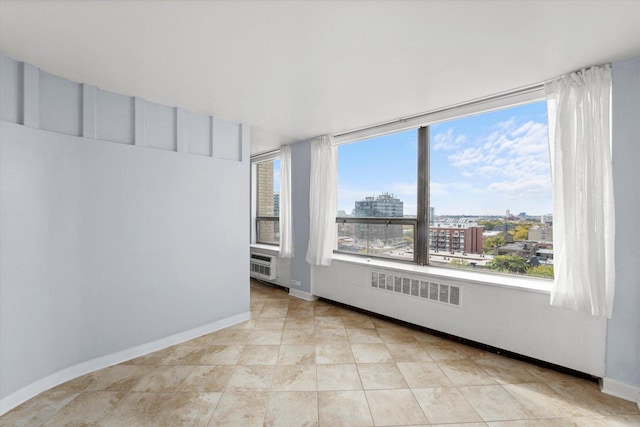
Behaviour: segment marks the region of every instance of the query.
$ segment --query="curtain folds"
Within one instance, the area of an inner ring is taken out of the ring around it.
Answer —
[[[331,265],[332,256],[335,245],[335,221],[337,206],[337,150],[334,146],[330,136],[323,136],[315,139],[311,142],[310,198],[310,224],[309,241],[306,259],[311,265],[318,265],[327,266]]]
[[[283,145],[280,149],[280,185],[279,208],[279,225],[280,229],[279,258],[292,258],[294,254],[292,230],[292,216],[291,193],[291,149],[289,145]]]
[[[551,295],[551,305],[611,317],[615,282],[614,247],[615,228],[610,129],[610,107],[611,73],[610,65],[582,70],[545,84],[549,122],[549,138],[554,200],[553,206],[554,226],[554,269],[555,277]]]

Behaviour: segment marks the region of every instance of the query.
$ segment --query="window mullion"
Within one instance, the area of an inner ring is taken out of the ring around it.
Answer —
[[[426,126],[418,129],[417,191],[417,221],[416,234],[414,244],[414,249],[416,252],[416,262],[420,265],[428,265],[428,252],[429,212],[429,156],[429,128]]]

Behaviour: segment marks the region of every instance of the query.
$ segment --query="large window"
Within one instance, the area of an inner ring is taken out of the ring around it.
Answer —
[[[553,277],[553,228],[551,183],[548,150],[546,102],[537,102],[433,124],[420,128],[339,146],[339,211],[337,217],[338,251],[411,261],[419,264],[546,277]]]
[[[256,174],[256,189],[255,193],[256,213],[256,243],[279,244],[279,191],[280,163],[276,158],[275,160],[268,160],[257,163],[255,168]]]

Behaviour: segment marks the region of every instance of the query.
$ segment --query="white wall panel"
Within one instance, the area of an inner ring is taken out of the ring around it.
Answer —
[[[0,55],[0,119],[15,123],[22,124],[23,116],[23,77],[22,64],[4,55]]]
[[[133,144],[135,135],[134,122],[134,101],[132,97],[98,89],[96,103],[96,135],[97,139],[127,144]]]
[[[39,127],[42,129],[74,136],[82,136],[82,85],[53,75],[40,70],[39,83]]]
[[[145,101],[145,139],[144,146],[170,151],[177,151],[177,133],[176,108]]]
[[[211,131],[211,118],[212,117],[190,112],[186,112],[185,117],[185,127],[183,135],[184,135],[187,153],[192,154],[210,157],[211,155],[211,142],[212,138]]]

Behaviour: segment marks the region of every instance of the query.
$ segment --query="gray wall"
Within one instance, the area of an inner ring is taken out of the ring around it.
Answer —
[[[309,199],[310,177],[310,141],[304,141],[291,145],[292,169],[291,174],[292,178],[293,234],[294,256],[291,260],[291,279],[301,281],[301,288],[292,288],[308,293],[312,293],[311,284],[311,267],[306,261],[306,256],[308,244],[309,228]]]
[[[607,334],[606,377],[640,388],[640,269],[638,245],[640,241],[640,228],[638,224],[638,214],[640,210],[640,192],[638,188],[638,163],[640,159],[640,57],[612,63],[613,77],[612,108],[613,172],[616,213],[616,289],[612,318],[608,323]]]
[[[62,370],[95,359],[249,312],[248,266],[249,216],[249,128],[65,80],[0,55],[0,303],[0,401]]]

